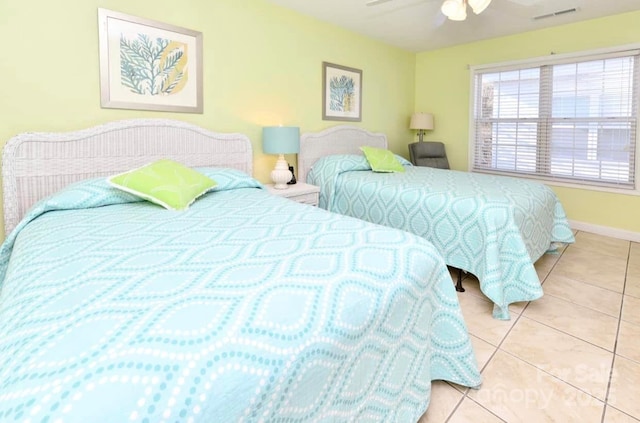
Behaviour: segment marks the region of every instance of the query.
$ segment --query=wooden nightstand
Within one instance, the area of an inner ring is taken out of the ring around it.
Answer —
[[[320,188],[317,186],[299,182],[292,185],[287,185],[288,189],[275,189],[272,184],[265,184],[265,186],[272,194],[287,198],[300,203],[316,206],[318,205]]]

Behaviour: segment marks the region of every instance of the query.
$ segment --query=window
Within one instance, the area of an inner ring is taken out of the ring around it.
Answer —
[[[472,170],[532,177],[555,181],[636,190],[635,180],[636,136],[640,82],[640,51],[627,51],[574,58],[551,56],[545,60],[507,67],[491,66],[473,69],[473,103]]]

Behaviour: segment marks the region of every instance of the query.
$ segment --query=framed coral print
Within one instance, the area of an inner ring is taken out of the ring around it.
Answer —
[[[362,91],[362,70],[352,68],[325,62],[323,62],[323,120],[354,121],[361,121]]]
[[[175,26],[99,8],[98,12],[99,26],[100,72],[101,88],[101,107],[108,108],[198,113],[203,113],[202,74],[202,33]]]

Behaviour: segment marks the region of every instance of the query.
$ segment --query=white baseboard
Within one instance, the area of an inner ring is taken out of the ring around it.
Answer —
[[[604,226],[583,222],[569,220],[569,224],[572,229],[588,232],[595,234],[636,242],[640,242],[640,233]]]

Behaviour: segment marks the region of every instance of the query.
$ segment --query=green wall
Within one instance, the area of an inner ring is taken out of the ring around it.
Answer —
[[[640,42],[640,11],[589,21],[456,46],[417,54],[416,60],[416,111],[432,112],[435,117],[435,130],[427,133],[425,139],[445,141],[451,166],[456,169],[466,170],[468,166],[470,72],[468,66],[509,61],[549,55],[553,53],[564,53],[609,47]],[[627,231],[640,232],[640,196],[610,193],[562,187],[553,187],[561,200],[570,219],[594,225],[611,227]]]
[[[185,120],[215,131],[246,133],[253,141],[255,177],[266,183],[276,158],[261,152],[261,127],[278,124],[299,126],[303,132],[319,130],[340,123],[321,120],[321,61],[328,61],[363,70],[363,120],[355,125],[388,134],[391,149],[406,157],[408,144],[414,136],[408,128],[409,117],[414,110],[434,113],[437,127],[425,137],[445,141],[453,169],[466,169],[468,153],[469,81],[468,65],[483,64],[640,42],[640,11],[632,13],[416,54],[398,49],[260,0],[187,0],[178,3],[158,2],[150,0],[64,0],[57,2],[26,0],[1,0],[0,5],[0,36],[4,41],[0,69],[4,84],[0,99],[0,147],[12,136],[24,131],[63,131],[80,129],[113,120],[140,117],[155,117]],[[97,7],[104,8],[201,31],[204,39],[204,114],[192,114],[106,109],[100,107]],[[640,232],[640,197],[558,187],[554,187],[572,220]]]
[[[161,2],[150,0],[65,0],[48,2],[40,0],[1,0],[0,5],[0,39],[4,40],[0,64],[3,86],[0,96],[0,147],[15,134],[27,131],[63,131],[80,129],[113,120],[141,117],[180,119],[220,132],[242,132],[250,137],[254,146],[255,178],[267,183],[276,157],[261,154],[261,127],[280,124],[299,126],[303,132],[319,130],[342,122],[322,121],[322,62],[327,61],[363,70],[363,93],[362,122],[354,124],[388,134],[391,149],[407,156],[407,140],[411,138],[408,122],[414,106],[415,82],[415,54],[395,48],[260,0],[187,0],[180,2]],[[204,54],[204,114],[195,114],[106,109],[100,108],[100,92],[97,7],[109,9],[203,32]]]

